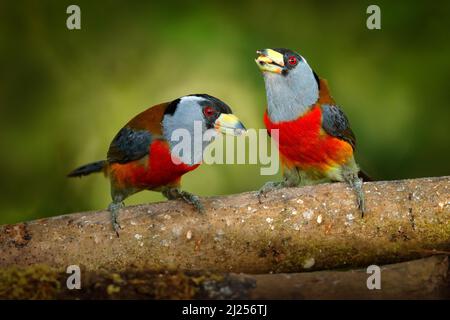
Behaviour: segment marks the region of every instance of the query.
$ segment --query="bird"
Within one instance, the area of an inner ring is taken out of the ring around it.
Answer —
[[[124,200],[131,195],[144,190],[161,192],[168,200],[181,199],[192,205],[201,213],[204,209],[199,197],[186,191],[181,190],[181,176],[195,169],[201,164],[204,150],[214,139],[218,132],[233,135],[239,135],[244,133],[246,129],[241,121],[233,114],[231,109],[226,103],[215,97],[205,94],[191,94],[151,107],[132,118],[115,136],[110,144],[106,159],[84,165],[70,172],[67,177],[81,177],[97,172],[102,172],[110,179],[112,201],[107,208],[111,215],[113,230],[119,235],[118,213],[124,206]],[[188,133],[191,139],[186,140],[187,148],[180,151],[180,133]],[[199,133],[203,135],[208,131],[214,133],[208,137],[196,137]],[[200,146],[196,147],[193,142],[198,139]],[[195,124],[200,129],[196,131]]]
[[[370,177],[361,170],[355,160],[354,154],[356,146],[356,139],[347,117],[331,96],[327,80],[319,77],[309,65],[305,58],[296,52],[285,48],[271,48],[256,51],[258,56],[255,61],[263,75],[266,90],[267,108],[264,113],[264,122],[268,133],[272,135],[278,147],[283,175],[283,181],[265,183],[258,193],[259,200],[269,192],[278,188],[308,185],[329,182],[347,182],[356,194],[357,204],[363,218],[366,209],[363,188],[363,181],[369,181]]]

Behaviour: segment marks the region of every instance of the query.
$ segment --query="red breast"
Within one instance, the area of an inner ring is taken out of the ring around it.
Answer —
[[[111,165],[110,170],[117,184],[124,186],[131,186],[146,189],[155,189],[162,186],[169,185],[177,185],[182,175],[197,168],[199,163],[191,166],[183,163],[179,164],[175,164],[172,160],[168,142],[161,140],[155,140],[150,146],[149,152],[150,156],[145,157],[142,159],[124,164],[120,164],[116,163]]]
[[[325,170],[337,164],[344,164],[353,153],[352,147],[346,142],[337,138],[328,135],[322,128],[322,112],[319,104],[316,104],[305,114],[296,120],[277,123],[273,123],[268,116],[267,110],[264,115],[264,120],[267,130],[279,129],[279,151],[281,155],[281,159],[285,165],[293,165],[305,169],[311,168],[316,169]]]

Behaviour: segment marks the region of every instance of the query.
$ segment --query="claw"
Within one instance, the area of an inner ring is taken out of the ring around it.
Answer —
[[[365,205],[365,200],[364,193],[362,188],[363,184],[363,181],[359,178],[357,177],[349,181],[356,194],[357,200],[358,209],[361,211],[361,216],[363,219],[366,210]]]
[[[365,212],[365,202],[364,195],[360,196],[362,195],[358,194],[358,208],[359,208],[361,212],[361,216],[363,219]]]
[[[281,188],[285,186],[285,182],[284,181],[278,182],[270,182],[272,181],[265,183],[261,189],[259,191],[257,195],[259,203],[262,204],[262,200],[261,199],[264,195],[264,198],[267,198],[267,193],[268,193],[277,189]]]
[[[261,197],[262,199],[263,195],[266,199],[267,197],[266,193],[262,190],[259,190],[258,194],[257,195],[258,200],[261,205],[262,203]]]
[[[182,193],[182,198],[188,203],[194,206],[199,213],[204,213],[205,211],[203,206],[201,202],[199,197],[195,195],[185,192]]]
[[[171,188],[173,189],[168,189],[164,191],[163,190],[163,194],[168,200],[172,200],[181,198],[182,199],[186,202],[194,206],[196,210],[200,213],[204,213],[205,211],[199,197],[188,192],[179,190],[178,188]]]
[[[124,203],[122,202],[112,202],[108,207],[108,211],[112,212],[111,213],[112,226],[115,233],[116,233],[117,237],[119,237],[119,230],[123,229],[117,220],[118,214],[120,210],[120,209],[124,207]]]
[[[113,221],[112,224],[113,224],[113,228],[115,232],[117,237],[119,238],[120,237],[119,234],[119,230],[122,229],[122,228],[118,222],[117,221]]]

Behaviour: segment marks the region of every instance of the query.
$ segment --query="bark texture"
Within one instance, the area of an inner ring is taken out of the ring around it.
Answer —
[[[245,273],[250,274],[295,272],[342,268],[364,268],[372,264],[381,265],[414,259],[450,250],[450,177],[442,177],[395,181],[364,183],[367,212],[364,218],[360,216],[353,191],[345,184],[339,183],[278,190],[270,193],[261,205],[258,201],[255,192],[203,199],[206,211],[203,215],[192,210],[190,206],[179,200],[124,208],[118,217],[123,228],[118,239],[112,230],[110,216],[107,211],[77,213],[11,225],[0,226],[0,268],[24,267],[40,264],[63,271],[68,265],[78,265],[88,272],[96,272],[103,269],[109,272],[121,272],[129,270],[152,272],[189,272],[205,270],[215,273]]]

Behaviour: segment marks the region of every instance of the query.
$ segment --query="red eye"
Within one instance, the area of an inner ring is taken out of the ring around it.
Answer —
[[[288,63],[291,65],[296,65],[298,61],[296,57],[294,56],[290,56],[288,59]]]
[[[203,111],[205,116],[210,117],[214,115],[215,114],[215,110],[212,107],[208,106],[206,107],[205,107]]]

